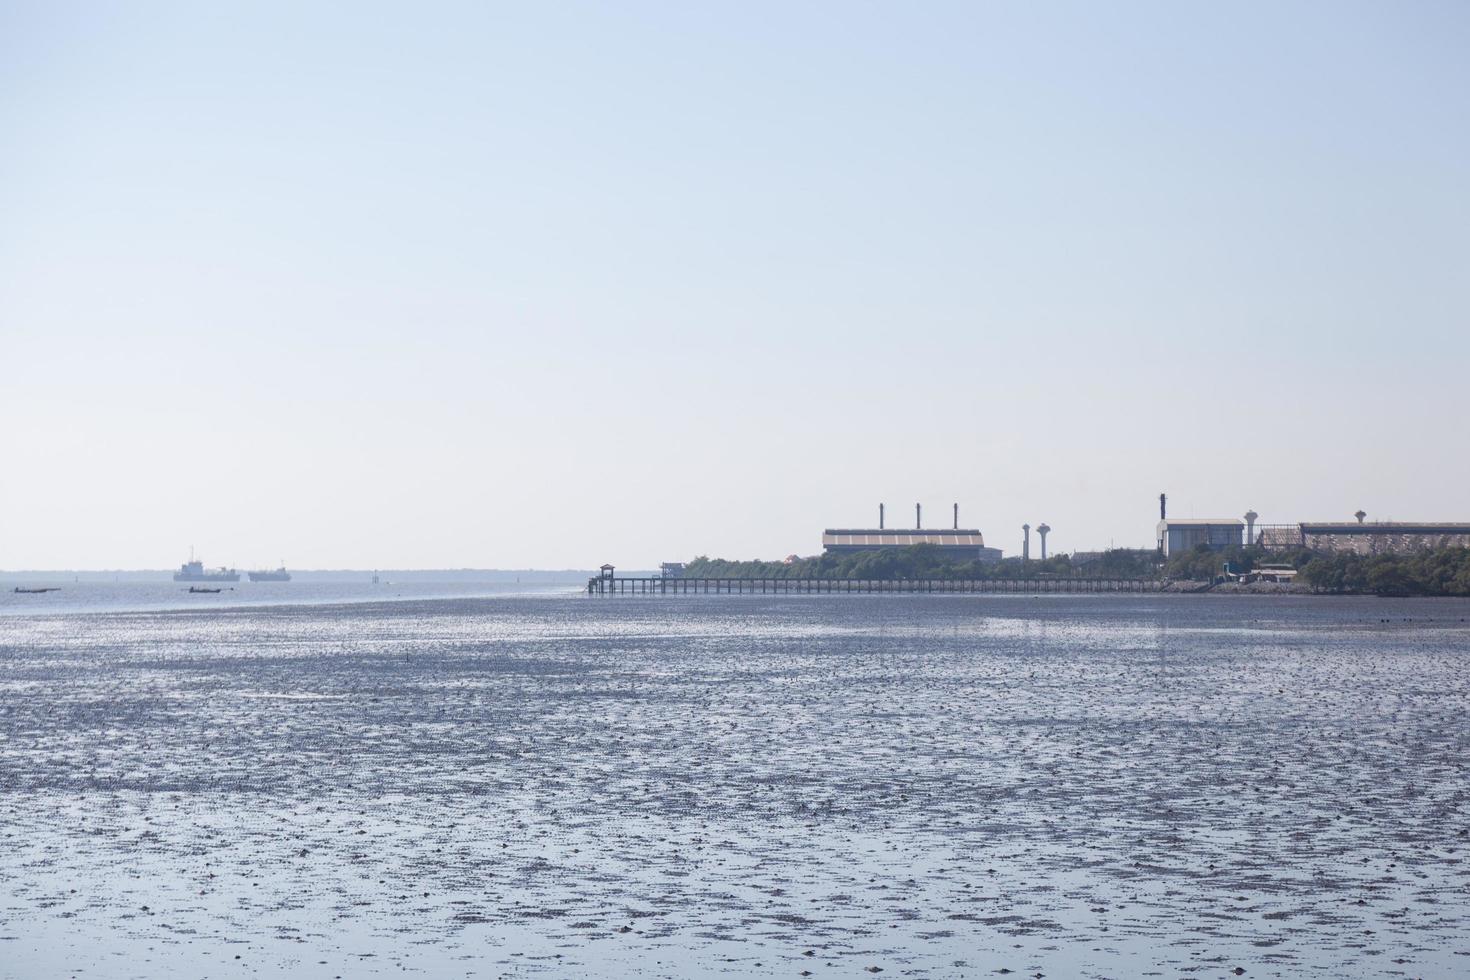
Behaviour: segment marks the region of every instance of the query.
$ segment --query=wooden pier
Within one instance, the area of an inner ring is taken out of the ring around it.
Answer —
[[[958,593],[969,594],[1008,593],[1013,594],[1150,593],[1163,591],[1164,582],[1159,579],[1076,577],[1056,577],[1025,579],[929,579],[895,580],[789,578],[738,578],[618,577],[605,575],[588,579],[588,595],[666,595],[711,594],[760,595],[806,594]]]

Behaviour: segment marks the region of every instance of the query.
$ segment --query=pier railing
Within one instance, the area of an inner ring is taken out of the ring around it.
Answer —
[[[588,595],[777,594],[985,593],[1146,593],[1163,591],[1164,580],[1148,578],[1063,577],[1016,579],[915,579],[893,580],[797,578],[718,578],[652,577],[603,577],[589,578],[587,589]]]

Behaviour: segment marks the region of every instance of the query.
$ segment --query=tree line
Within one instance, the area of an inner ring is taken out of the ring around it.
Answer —
[[[934,544],[923,543],[901,548],[882,549],[841,554],[827,553],[811,557],[780,561],[713,559],[702,555],[685,564],[685,577],[722,578],[905,580],[947,579],[982,580],[1086,576],[1120,578],[1141,578],[1156,575],[1154,561],[1126,548],[1102,553],[1096,560],[1079,567],[1069,555],[1053,555],[1044,561],[1036,559],[1006,558],[999,561],[955,561]]]
[[[1215,552],[1204,545],[1170,558],[1163,571],[1170,579],[1209,581],[1222,574],[1227,566],[1235,574],[1250,573],[1263,563],[1293,566],[1298,572],[1298,580],[1318,592],[1429,596],[1470,596],[1470,548],[1449,547],[1398,554],[1367,555],[1320,552],[1304,549],[1268,552],[1256,547],[1234,547]]]
[[[1160,577],[1183,581],[1212,581],[1226,572],[1246,575],[1262,564],[1287,564],[1298,570],[1298,581],[1319,592],[1393,595],[1470,596],[1470,548],[1446,548],[1394,555],[1364,555],[1316,552],[1306,549],[1268,552],[1257,547],[1236,546],[1217,552],[1204,545],[1164,560],[1152,552],[1132,549],[1112,549],[1080,562],[1065,554],[1041,560],[1012,557],[996,562],[954,561],[937,546],[925,543],[907,547],[838,554],[829,553],[786,561],[730,560],[699,556],[686,564],[684,575],[697,578],[914,580],[937,579],[985,580],[1054,577],[1145,578]]]

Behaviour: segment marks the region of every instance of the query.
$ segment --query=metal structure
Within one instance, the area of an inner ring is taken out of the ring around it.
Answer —
[[[1470,523],[1360,522],[1354,523],[1304,523],[1300,525],[1302,547],[1318,551],[1367,555],[1380,554],[1400,554],[1451,547],[1470,547]]]
[[[1301,528],[1300,524],[1258,524],[1256,528],[1254,545],[1259,548],[1270,551],[1294,549],[1302,547]]]
[[[1261,525],[1255,544],[1266,552],[1305,549],[1329,553],[1369,555],[1384,554],[1403,554],[1449,547],[1470,547],[1470,523],[1456,522],[1356,522],[1308,522],[1286,525]]]
[[[824,552],[836,554],[849,554],[858,552],[911,547],[920,544],[932,545],[940,549],[944,555],[958,561],[980,560],[997,562],[1001,557],[1001,550],[986,547],[983,536],[978,529],[952,529],[902,530],[829,528],[823,531],[822,542]]]
[[[645,577],[617,578],[599,575],[588,580],[587,591],[588,596],[714,594],[752,595],[777,594],[1000,593],[1050,593],[1161,592],[1167,584],[1161,578],[1047,577],[1027,579],[905,579],[901,580],[766,578],[752,579],[730,578],[679,578]]]

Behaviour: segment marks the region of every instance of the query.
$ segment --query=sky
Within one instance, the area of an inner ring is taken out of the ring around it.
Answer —
[[[1018,554],[1023,523],[1051,525],[1051,551],[1152,545],[1160,491],[1176,517],[1261,515],[1262,523],[1368,518],[1470,521],[1470,322],[1470,7],[1460,2],[339,4],[47,3],[0,6],[0,568],[166,568],[188,557],[247,567],[644,567],[703,554],[741,559],[817,553],[823,527],[874,526],[880,500],[898,525],[922,502],[932,523],[947,527],[950,505],[993,546]]]

